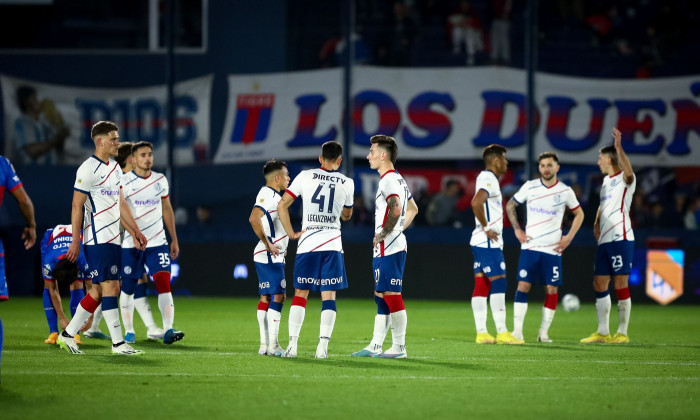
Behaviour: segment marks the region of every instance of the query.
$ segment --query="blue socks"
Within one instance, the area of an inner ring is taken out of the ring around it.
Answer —
[[[49,289],[44,288],[43,293],[43,304],[48,325],[51,333],[58,333],[57,315],[52,303],[50,295]],[[72,298],[71,301],[72,304]]]

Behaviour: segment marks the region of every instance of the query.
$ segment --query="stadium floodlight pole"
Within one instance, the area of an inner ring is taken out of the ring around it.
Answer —
[[[354,44],[352,36],[355,25],[355,0],[343,0],[341,11],[341,23],[346,47],[344,53],[343,104],[344,108],[343,115],[344,158],[342,164],[345,174],[352,179],[354,168],[352,154],[353,118],[352,120],[353,110],[352,87],[353,64],[355,55],[354,50]]]
[[[175,55],[174,51],[175,45],[175,31],[176,13],[175,0],[166,0],[165,19],[165,28],[167,52],[166,57],[165,70],[167,93],[167,151],[166,172],[170,185],[171,191],[176,191],[175,168],[173,156],[174,152],[176,124],[174,100],[175,100],[174,88],[175,78]],[[173,194],[173,205],[177,207],[178,194]]]
[[[538,0],[528,0],[526,8],[525,41],[525,64],[527,75],[527,90],[526,95],[527,99],[526,110],[527,119],[526,124],[526,155],[524,168],[525,180],[529,179],[533,176],[535,136],[536,132],[535,122],[536,110],[536,91],[535,80],[537,69],[537,51],[538,17]]]

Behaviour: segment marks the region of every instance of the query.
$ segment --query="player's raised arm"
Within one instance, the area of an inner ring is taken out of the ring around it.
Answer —
[[[87,194],[77,190],[74,190],[71,213],[72,241],[66,254],[66,258],[70,261],[75,262],[80,254],[81,234],[84,211],[84,205],[87,199]]]
[[[18,203],[19,208],[24,217],[27,222],[22,234],[22,238],[24,242],[25,249],[29,249],[36,243],[36,223],[34,213],[34,207],[30,198],[23,187],[24,186],[19,186],[19,187],[11,191],[11,193]]]
[[[281,223],[290,239],[295,240],[299,238],[304,232],[295,232],[291,224],[289,212],[289,208],[295,199],[288,193],[286,191],[282,198],[277,207],[278,215]]]
[[[621,139],[621,132],[617,128],[613,128],[614,146],[616,150],[618,158],[618,161],[623,172],[625,183],[629,185],[633,182],[634,178],[634,174],[633,169],[631,163],[622,146]]]
[[[134,240],[134,246],[140,250],[145,250],[147,244],[147,240],[140,230],[124,197],[123,191],[120,187],[120,223],[132,236]]]
[[[488,223],[485,215],[484,206],[489,196],[487,190],[481,189],[476,193],[471,202],[472,208],[475,216],[481,225],[482,227],[486,227],[485,232],[487,237],[491,240],[497,240],[499,234],[488,229]]]
[[[418,213],[418,207],[413,198],[411,198],[407,203],[406,215],[403,228],[404,230],[408,228],[411,224],[415,217]]]
[[[249,218],[249,222],[254,232],[259,239],[265,246],[267,251],[275,257],[279,255],[279,249],[271,243],[265,234],[261,219],[265,215],[262,209],[258,207],[254,207]]]
[[[161,198],[163,217],[164,223],[169,233],[171,238],[170,249],[170,255],[171,259],[176,259],[179,254],[179,244],[177,236],[176,229],[174,213],[171,202],[168,196]]]

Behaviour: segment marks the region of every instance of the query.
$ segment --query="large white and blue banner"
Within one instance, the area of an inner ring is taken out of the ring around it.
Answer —
[[[5,131],[5,154],[17,162],[74,165],[78,165],[94,152],[94,146],[90,134],[91,125],[100,120],[113,120],[119,125],[121,141],[148,141],[154,144],[154,155],[156,166],[165,165],[167,157],[167,110],[166,105],[167,91],[165,85],[136,88],[89,88],[43,83],[31,80],[0,76],[3,104]],[[209,75],[175,84],[175,147],[173,153],[174,162],[180,166],[206,160],[210,144],[210,107],[213,76]],[[64,138],[62,147],[55,148],[48,153],[35,153],[30,156],[25,149],[27,145],[53,139],[57,134]]]
[[[400,159],[479,159],[484,146],[495,143],[507,146],[510,160],[525,160],[526,74],[520,70],[497,68],[425,69],[390,69],[358,66],[353,76],[353,142],[350,146],[352,157],[365,157],[369,148],[369,138],[376,134],[388,134],[398,139]],[[535,155],[545,151],[556,151],[563,163],[596,164],[600,147],[612,144],[611,129],[617,126],[623,133],[622,142],[634,165],[677,166],[694,166],[700,161],[700,76],[644,80],[599,80],[539,74],[536,79],[536,124]],[[260,75],[229,76],[229,102],[223,134],[214,161],[218,163],[263,161],[270,158],[287,159],[314,159],[319,153],[319,145],[328,140],[342,141],[342,69]]]

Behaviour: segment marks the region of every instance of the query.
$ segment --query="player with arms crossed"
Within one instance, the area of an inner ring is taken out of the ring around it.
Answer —
[[[513,337],[506,327],[506,307],[505,303],[506,281],[506,267],[502,251],[503,245],[502,237],[503,221],[502,195],[500,190],[499,177],[506,173],[508,162],[506,155],[506,148],[500,145],[494,144],[485,148],[482,154],[485,168],[477,177],[475,188],[476,192],[471,202],[476,226],[471,237],[470,244],[474,259],[475,285],[471,301],[477,334],[476,344],[523,344],[524,341]],[[497,330],[496,339],[488,333],[486,325],[488,311],[487,300],[489,293],[491,310]]]
[[[375,278],[375,301],[377,305],[377,314],[375,318],[373,338],[368,346],[352,355],[358,357],[406,358],[405,339],[407,316],[401,293],[407,249],[407,242],[403,232],[411,223],[418,212],[418,208],[408,188],[406,181],[395,170],[398,147],[392,136],[376,135],[369,139],[372,145],[367,158],[371,168],[378,171],[380,176],[375,202],[375,235],[373,241],[373,270]],[[392,331],[392,347],[385,352],[381,351],[389,325]]]
[[[293,275],[295,292],[289,314],[289,344],[283,357],[296,357],[298,340],[305,315],[305,309],[310,289],[321,293],[322,303],[319,343],[315,354],[315,358],[328,358],[328,347],[336,317],[336,292],[348,287],[341,236],[341,220],[348,221],[352,215],[354,196],[354,181],[337,171],[342,161],[342,147],[338,142],[331,141],[322,144],[322,153],[319,157],[321,168],[302,171],[294,180],[283,196],[278,206],[278,214],[285,231],[290,239],[299,239]],[[289,208],[297,197],[302,197],[303,209],[302,232],[295,232],[291,226]]]
[[[174,213],[169,197],[169,184],[164,174],[152,171],[153,161],[153,147],[150,142],[142,141],[132,145],[132,154],[134,170],[124,175],[123,182],[124,196],[140,230],[146,237],[148,244],[145,250],[141,250],[129,231],[125,232],[122,248],[122,278],[123,288],[133,293],[139,280],[143,275],[145,266],[153,278],[158,295],[158,304],[162,317],[164,334],[161,338],[166,345],[184,339],[184,332],[173,330],[174,316],[174,303],[170,287],[171,261],[179,256],[179,246],[175,228]],[[170,235],[171,242],[168,246],[164,225]],[[154,331],[150,330],[147,338],[152,339]]]
[[[135,342],[134,317],[134,309],[136,309],[145,325],[147,330],[147,339],[154,340],[162,340],[164,335],[163,329],[157,327],[147,298],[148,274],[144,272],[142,276],[135,285],[131,278],[126,281],[122,281],[122,287],[119,300],[121,314],[125,332],[124,340],[130,344]],[[134,169],[132,151],[134,143],[128,142],[124,142],[119,144],[117,160],[123,174],[131,173]],[[125,243],[122,239],[122,249]],[[125,250],[122,250],[122,258],[124,258],[123,254]]]
[[[83,354],[73,338],[87,321],[101,302],[104,317],[109,329],[112,342],[112,353],[124,355],[136,355],[144,353],[133,348],[123,341],[117,301],[120,290],[119,273],[121,265],[121,240],[120,223],[136,238],[140,247],[145,248],[147,240],[140,231],[124,198],[121,186],[121,171],[112,157],[117,156],[119,140],[118,126],[110,121],[101,121],[92,126],[91,136],[95,145],[95,153],[82,164],[77,171],[72,204],[71,220],[72,240],[66,256],[69,261],[76,262],[81,250],[81,224],[83,233],[82,241],[89,272],[88,276],[94,285],[81,301],[70,323],[58,337],[57,342],[61,347],[74,354]]]
[[[580,341],[583,343],[611,343],[620,344],[629,342],[627,331],[631,308],[631,301],[628,283],[628,278],[631,271],[634,248],[634,237],[629,216],[629,212],[636,186],[636,178],[629,160],[622,147],[620,130],[613,128],[614,145],[600,149],[598,165],[605,176],[600,192],[600,203],[594,226],[594,234],[598,244],[596,255],[593,287],[596,294],[596,309],[598,321],[598,331]],[[609,293],[609,284],[612,276],[618,301],[618,310],[619,324],[617,333],[611,338],[609,328],[609,319],[611,307],[611,301]]]
[[[283,356],[284,350],[279,344],[278,339],[282,308],[286,297],[285,258],[289,239],[279,219],[277,207],[290,180],[286,163],[274,159],[267,162],[262,169],[266,184],[258,193],[254,207],[249,218],[250,223],[259,241],[254,250],[254,260],[258,277],[260,298],[257,310],[257,316],[260,332],[259,355]]]
[[[527,300],[532,284],[540,280],[544,283],[546,292],[541,323],[537,338],[541,342],[551,342],[548,332],[555,313],[558,300],[558,288],[562,282],[562,259],[561,254],[570,244],[583,222],[584,214],[572,189],[557,179],[559,169],[558,156],[553,152],[546,152],[539,155],[539,170],[541,178],[527,181],[508,202],[506,208],[508,217],[513,227],[517,238],[521,244],[521,250],[518,268],[518,286],[515,297],[514,310],[514,329],[511,335],[523,341],[523,325],[528,306]],[[567,207],[574,213],[575,218],[567,235],[562,236],[561,225]],[[521,229],[516,212],[516,207],[527,202],[527,224],[525,230]]]

